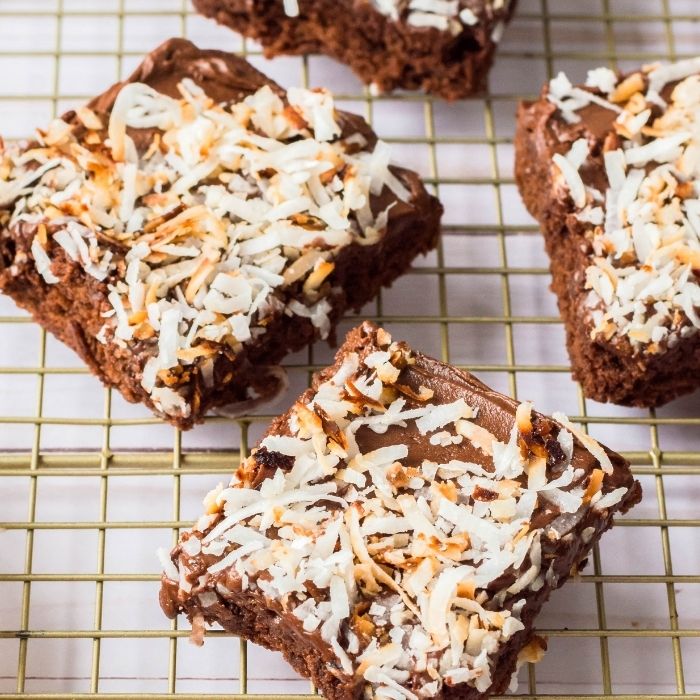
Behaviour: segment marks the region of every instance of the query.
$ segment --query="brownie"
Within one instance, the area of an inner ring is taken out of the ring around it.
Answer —
[[[266,55],[324,53],[346,64],[365,82],[381,93],[399,88],[422,90],[450,100],[466,97],[484,90],[497,45],[515,8],[516,0],[423,0],[419,2],[404,0],[193,0],[194,7],[203,14],[261,43]]]
[[[700,127],[700,58],[665,65],[655,64],[623,76],[603,67],[589,72],[586,84],[576,87],[561,73],[544,88],[538,101],[520,104],[515,142],[517,183],[527,208],[540,223],[551,263],[552,285],[566,329],[567,345],[575,379],[581,383],[585,395],[596,400],[643,407],[657,406],[700,387],[700,200],[697,132]]]
[[[350,332],[333,365],[315,375],[312,385],[285,414],[276,419],[225,489],[220,485],[205,498],[206,511],[191,530],[185,531],[169,557],[161,550],[164,569],[160,599],[167,616],[185,613],[192,622],[195,641],[201,642],[206,624],[216,624],[270,649],[279,650],[299,673],[310,677],[326,698],[482,698],[507,690],[520,662],[539,660],[545,644],[533,631],[534,619],[549,595],[582,567],[594,544],[612,524],[614,514],[625,512],[640,500],[641,490],[624,459],[584,434],[559,413],[552,419],[492,390],[470,374],[420,354],[367,321]]]
[[[184,39],[171,39],[149,54],[127,81],[117,84],[82,108],[52,122],[29,144],[6,146],[0,153],[0,287],[43,326],[76,351],[102,381],[181,428],[189,428],[213,408],[233,415],[275,395],[285,387],[285,374],[277,364],[288,352],[299,350],[318,337],[331,338],[335,324],[348,308],[358,309],[409,268],[413,259],[436,245],[442,208],[414,172],[389,165],[389,149],[360,117],[335,110],[332,95],[323,90],[282,89],[239,57],[219,51],[201,50]]]

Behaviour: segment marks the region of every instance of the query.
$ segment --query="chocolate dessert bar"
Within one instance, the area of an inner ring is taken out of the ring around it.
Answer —
[[[419,89],[452,100],[484,91],[497,44],[515,8],[516,0],[193,0],[194,7],[203,14],[261,43],[266,55],[324,53],[350,66],[361,79],[381,93],[398,88]]]
[[[188,429],[214,407],[240,412],[280,391],[285,375],[277,365],[284,355],[330,335],[346,308],[359,308],[409,267],[413,258],[436,245],[442,208],[415,173],[390,165],[388,148],[360,117],[337,111],[328,91],[291,88],[287,93],[240,58],[223,52],[200,50],[187,40],[173,39],[151,52],[126,82],[117,84],[84,107],[51,122],[30,144],[0,145],[0,289],[79,355],[106,384],[119,389],[128,401],[141,402],[175,425]]]
[[[551,262],[552,284],[566,328],[567,343],[574,374],[587,396],[597,400],[644,407],[657,406],[700,386],[700,119],[700,57],[668,65],[653,64],[623,77],[603,67],[589,72],[586,84],[577,88],[561,73],[545,87],[539,100],[519,106],[516,142],[516,179],[527,208],[540,223]]]
[[[280,651],[299,673],[310,677],[326,698],[481,698],[507,690],[520,662],[539,660],[545,642],[533,633],[534,619],[550,593],[577,572],[615,514],[625,512],[640,500],[641,491],[626,461],[556,414],[554,420],[492,390],[470,374],[420,354],[372,324],[366,323],[350,332],[333,365],[315,375],[313,383],[288,412],[275,420],[251,456],[242,463],[228,486],[213,490],[205,500],[206,512],[181,538],[169,558],[163,550],[161,604],[168,617],[184,612],[192,622],[194,639],[200,642],[207,624],[213,623],[271,649]]]

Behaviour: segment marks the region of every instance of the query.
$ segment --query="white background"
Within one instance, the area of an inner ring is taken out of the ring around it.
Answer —
[[[683,398],[657,411],[658,421],[648,412],[586,402],[568,375],[563,333],[550,292],[541,240],[520,202],[512,178],[513,116],[518,95],[534,96],[550,71],[566,70],[574,81],[583,80],[587,67],[616,64],[622,68],[698,49],[697,0],[523,0],[517,17],[507,31],[491,79],[491,98],[447,104],[416,95],[369,100],[351,71],[323,57],[310,57],[305,74],[301,58],[249,59],[282,84],[326,85],[342,96],[342,106],[370,116],[378,134],[392,142],[396,161],[417,169],[438,191],[446,209],[442,250],[423,259],[359,317],[382,317],[390,331],[424,351],[470,368],[494,387],[535,401],[539,410],[591,416],[590,433],[631,457],[646,493],[644,502],[604,539],[600,552],[601,579],[587,576],[556,593],[539,620],[539,628],[552,631],[549,653],[535,671],[538,693],[601,693],[605,690],[602,653],[609,654],[610,688],[614,693],[677,693],[668,601],[676,603],[682,637],[676,648],[683,660],[687,690],[700,693],[700,530],[695,526],[700,509],[700,394]],[[167,692],[170,677],[179,693],[234,693],[239,691],[239,640],[215,634],[199,650],[178,637],[175,674],[169,672],[170,625],[158,608],[155,548],[172,543],[171,521],[197,518],[203,495],[235,467],[236,455],[207,458],[205,450],[235,450],[241,443],[241,424],[215,419],[182,436],[115,394],[108,395],[71,352],[49,336],[42,355],[42,333],[9,299],[0,297],[0,521],[10,526],[0,533],[0,693],[16,689],[22,604],[27,602],[26,692]],[[163,40],[183,33],[202,47],[242,50],[239,36],[183,9],[179,0],[63,0],[63,19],[57,19],[58,0],[0,0],[0,131],[6,139],[21,137],[130,72],[142,55]],[[250,692],[308,692],[308,686],[275,654],[249,646],[247,687]],[[289,358],[291,389],[267,415],[285,407],[307,382],[307,366],[327,363],[333,351],[321,344]],[[120,455],[159,451],[143,458],[144,470],[156,462],[161,474],[128,472]],[[183,453],[179,512],[174,508],[173,445]],[[96,618],[105,632],[96,664],[92,639],[83,632],[95,629]],[[31,504],[36,524],[31,562],[26,558]],[[267,421],[264,417],[251,423],[248,439],[252,445]],[[601,644],[601,608],[612,635]],[[670,528],[658,526],[665,502]],[[76,529],[44,525],[63,522],[84,524]],[[30,463],[40,469],[38,479],[26,476]],[[104,540],[93,523],[105,519]],[[667,423],[676,418],[693,419],[680,426]],[[94,475],[101,464],[113,477]],[[652,452],[661,457],[661,470],[655,469]],[[354,325],[356,318],[344,321],[341,332]],[[101,424],[80,424],[86,419],[103,419]]]

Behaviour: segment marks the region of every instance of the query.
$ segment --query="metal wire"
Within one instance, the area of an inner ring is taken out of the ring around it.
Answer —
[[[202,698],[179,690],[178,641],[190,633],[173,622],[169,629],[104,629],[105,583],[157,583],[158,575],[148,572],[108,572],[107,536],[118,531],[171,530],[172,543],[190,522],[182,517],[182,479],[201,475],[224,478],[247,453],[251,430],[269,421],[270,415],[247,416],[234,422],[212,416],[207,423],[236,425],[240,436],[238,450],[183,449],[183,436],[174,429],[171,449],[153,451],[143,444],[127,450],[113,448],[113,431],[118,428],[160,425],[155,418],[114,418],[112,393],[105,389],[102,413],[63,419],[44,415],[47,377],[86,375],[83,367],[47,366],[47,336],[40,331],[36,363],[21,362],[21,350],[15,354],[16,363],[0,367],[0,381],[16,375],[36,382],[35,412],[32,416],[0,415],[0,431],[26,426],[33,430],[30,449],[0,452],[0,505],[7,479],[29,479],[27,519],[0,523],[0,531],[25,533],[21,572],[0,572],[0,596],[7,585],[21,585],[19,624],[15,629],[0,629],[0,640],[18,640],[15,691],[36,698],[105,697],[102,661],[106,639],[167,641],[167,693],[140,692],[141,698]],[[562,638],[599,640],[601,693],[575,695],[580,700],[612,695],[620,699],[700,697],[687,692],[686,670],[698,660],[687,653],[683,642],[700,638],[700,628],[682,624],[676,588],[700,583],[700,573],[673,573],[671,531],[692,529],[700,537],[700,518],[676,516],[666,491],[670,479],[684,479],[689,488],[699,488],[700,453],[693,448],[692,436],[697,434],[700,418],[692,403],[685,414],[649,411],[623,415],[608,408],[593,410],[578,387],[578,420],[589,429],[609,426],[646,428],[649,441],[640,441],[624,455],[633,462],[634,473],[647,478],[647,500],[656,498],[658,517],[625,517],[617,526],[659,531],[663,572],[605,573],[599,548],[595,548],[592,573],[581,576],[582,585],[594,588],[597,626],[539,630],[555,643]],[[449,362],[455,334],[465,326],[476,332],[492,327],[502,329],[506,361],[469,363],[469,369],[505,378],[507,391],[517,397],[519,380],[530,375],[565,375],[569,370],[565,364],[519,362],[517,329],[535,334],[541,326],[559,326],[558,317],[515,313],[513,284],[523,275],[542,287],[549,282],[545,266],[518,267],[509,248],[510,236],[535,234],[535,225],[510,222],[503,191],[514,182],[499,149],[513,144],[511,135],[503,136],[496,123],[500,110],[510,110],[520,95],[500,92],[475,101],[483,106],[483,136],[440,133],[434,98],[413,94],[400,96],[402,102],[423,104],[423,136],[381,136],[396,144],[428,147],[427,183],[439,196],[444,186],[482,186],[490,188],[496,215],[495,223],[480,225],[467,220],[447,225],[433,263],[410,271],[414,284],[437,278],[439,313],[385,314],[382,295],[377,299],[372,317],[389,326],[431,325],[438,328],[441,358]],[[674,30],[681,23],[693,23],[697,29],[700,16],[691,12],[673,12],[673,0],[650,0],[629,13],[630,2],[582,0],[576,13],[562,12],[555,0],[533,0],[525,5],[515,21],[523,27],[541,30],[542,42],[522,50],[502,49],[500,58],[543,62],[550,78],[561,61],[585,61],[590,68],[603,62],[613,66],[691,55],[679,49]],[[118,78],[122,73],[122,61],[140,53],[125,49],[125,19],[154,21],[177,18],[181,34],[186,37],[193,13],[185,0],[172,0],[172,8],[125,7],[125,0],[105,9],[99,1],[80,9],[68,0],[21,6],[0,0],[0,28],[5,17],[55,18],[55,44],[21,52],[0,47],[0,57],[42,56],[53,59],[52,93],[4,94],[0,79],[0,109],[13,102],[50,101],[55,115],[60,101],[85,99],[91,96],[60,91],[59,74],[62,58],[115,57]],[[28,693],[28,652],[36,640],[86,640],[92,644],[87,692]],[[629,638],[666,640],[672,649],[672,677],[659,679],[674,690],[671,694],[626,694],[616,691],[610,641]],[[94,586],[93,625],[43,630],[32,625],[32,588],[48,581]],[[132,521],[110,518],[110,486],[117,480],[136,477],[145,485],[156,478],[171,477],[172,496],[171,518]],[[34,570],[36,533],[62,531],[96,533],[95,571],[55,573]],[[606,600],[611,586],[626,586],[633,597],[641,584],[656,584],[665,587],[668,628],[609,627]],[[99,481],[97,517],[67,522],[37,518],[39,487],[61,477]],[[450,282],[478,276],[498,281],[501,311],[493,316],[450,314]],[[117,20],[116,50],[83,51],[62,45],[62,29],[65,18],[86,17]],[[489,175],[472,176],[466,166],[462,177],[442,176],[439,146],[482,145],[488,149]],[[477,235],[494,241],[499,260],[495,265],[451,265],[445,242]],[[55,426],[98,429],[101,434],[99,450],[59,451],[44,447],[43,432]],[[554,48],[560,27],[596,23],[605,47],[584,52]],[[618,27],[639,28],[649,24],[663,27],[665,47],[656,53],[643,45],[626,52],[617,47]],[[310,695],[249,694],[248,645],[240,640],[239,693],[206,697],[249,698],[306,698]],[[398,96],[372,96],[366,89],[360,94],[340,94],[338,99],[364,103],[365,117],[372,123],[377,105]],[[288,363],[289,370],[309,376],[324,363],[310,347],[305,362]],[[536,666],[529,667],[525,698],[542,697]],[[681,436],[682,449],[664,450],[660,430],[672,428]],[[0,314],[0,340],[9,324],[31,323],[27,316]],[[309,84],[309,60],[301,59],[300,84]],[[250,57],[260,54],[244,41],[242,53]],[[548,694],[551,700],[568,700],[572,695]],[[112,698],[132,698],[134,693],[109,693]],[[231,637],[223,631],[211,631],[211,638]],[[0,693],[0,700],[15,695]]]

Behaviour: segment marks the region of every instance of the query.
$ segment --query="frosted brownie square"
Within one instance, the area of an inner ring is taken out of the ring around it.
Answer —
[[[195,640],[200,641],[209,622],[282,653],[298,672],[311,678],[326,698],[481,698],[506,691],[520,662],[540,659],[544,642],[532,632],[536,616],[548,596],[578,570],[614,517],[638,503],[642,493],[625,460],[577,429],[561,414],[552,419],[492,390],[470,374],[420,354],[372,324],[365,323],[350,333],[331,367],[321,371],[289,411],[277,419],[226,488],[215,489],[205,500],[206,512],[182,537],[169,558],[164,551],[161,605],[169,617],[184,612],[192,622]]]
[[[526,206],[541,225],[550,259],[554,290],[565,325],[574,377],[580,382],[586,395],[597,400],[637,406],[657,406],[700,386],[700,110],[700,57],[668,65],[650,65],[622,77],[603,67],[590,72],[585,85],[574,87],[563,73],[546,85],[539,100],[520,105],[516,138],[516,178]]]
[[[188,41],[174,38],[153,51],[125,82],[119,83],[84,107],[50,123],[31,144],[0,146],[0,287],[40,323],[76,351],[103,381],[181,428],[189,428],[214,407],[240,413],[284,388],[284,374],[277,364],[287,354],[331,333],[345,310],[360,307],[407,269],[415,257],[436,245],[442,206],[425,189],[416,173],[390,165],[388,148],[360,117],[336,110],[332,95],[324,90],[282,89],[239,57],[219,51],[201,50]]]

